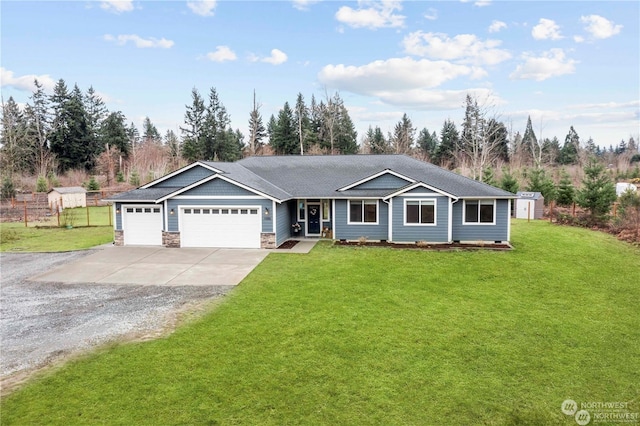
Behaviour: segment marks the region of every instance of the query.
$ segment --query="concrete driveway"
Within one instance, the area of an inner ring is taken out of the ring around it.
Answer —
[[[156,285],[163,286],[185,286],[237,285],[269,254],[270,250],[256,249],[176,248],[155,247],[105,246],[101,250],[42,274],[31,277],[29,281],[44,282],[74,283]]]

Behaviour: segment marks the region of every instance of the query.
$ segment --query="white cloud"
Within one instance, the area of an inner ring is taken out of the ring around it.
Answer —
[[[437,33],[423,33],[421,30],[407,35],[402,42],[406,53],[418,56],[427,56],[435,59],[456,60],[466,63],[494,65],[509,59],[511,55],[508,51],[498,48],[502,42],[498,40],[490,40],[482,41],[476,36],[472,34],[461,34],[451,38],[445,34]]]
[[[288,57],[285,53],[278,49],[272,49],[271,52],[271,56],[262,59],[263,62],[269,63],[275,65],[279,65],[287,61]]]
[[[554,21],[549,19],[541,18],[538,24],[533,27],[532,31],[532,35],[534,39],[539,40],[544,40],[548,39],[555,40],[561,39],[560,28]]]
[[[597,39],[605,39],[613,36],[619,33],[623,27],[622,25],[617,25],[603,17],[598,15],[581,16],[581,22],[586,24],[585,30]]]
[[[288,57],[285,53],[278,49],[271,49],[271,55],[267,57],[261,57],[252,53],[248,54],[248,60],[252,62],[258,62],[258,61],[272,64],[273,65],[279,65],[287,61]]]
[[[187,4],[188,8],[194,13],[201,16],[213,16],[214,14],[213,12],[217,4],[217,0],[197,0],[195,1],[188,1]]]
[[[390,97],[392,93],[404,92],[416,89],[434,88],[448,81],[461,76],[470,76],[474,71],[470,66],[458,65],[445,61],[433,61],[425,59],[417,60],[405,56],[405,58],[393,58],[386,60],[378,60],[362,66],[330,65],[323,67],[317,77],[321,83],[339,90],[346,90],[357,94],[380,96],[386,92]]]
[[[578,35],[574,35],[576,36],[573,36],[573,40],[577,43],[581,43],[585,41],[584,37]]]
[[[487,30],[491,33],[495,33],[500,31],[503,29],[507,28],[507,24],[505,22],[497,20],[493,20],[491,24]]]
[[[433,8],[429,8],[427,12],[423,15],[425,19],[430,20],[435,20],[438,18],[438,14],[437,10]]]
[[[394,28],[404,26],[405,16],[396,14],[394,12],[402,9],[400,2],[393,0],[383,0],[381,1],[360,1],[359,5],[367,5],[370,7],[354,9],[348,6],[342,6],[335,14],[336,19],[340,22],[355,28],[365,28],[374,29],[387,27]]]
[[[319,2],[321,0],[292,0],[293,6],[296,9],[304,11],[309,10],[310,6],[314,4]]]
[[[168,40],[164,38],[158,39],[152,37],[145,39],[135,34],[126,34],[115,36],[109,34],[103,35],[103,39],[107,41],[114,42],[119,45],[124,45],[129,42],[131,42],[138,48],[161,48],[166,49],[171,48],[174,44],[173,40]]]
[[[35,78],[42,85],[44,90],[51,93],[56,83],[48,74],[40,75],[30,74],[19,76],[15,76],[13,72],[2,67],[0,67],[0,86],[5,87],[12,87],[18,90],[29,91],[33,92],[35,89],[34,82]]]
[[[133,0],[105,0],[100,3],[100,7],[105,10],[116,13],[129,12],[134,10]]]
[[[491,0],[479,0],[474,2],[474,6],[479,7],[483,7],[491,5]]]
[[[233,61],[237,59],[237,55],[227,46],[216,46],[216,50],[214,52],[210,52],[206,54],[207,59],[212,60],[210,61],[218,62]]]
[[[510,75],[510,79],[532,79],[538,81],[542,81],[549,78],[574,73],[577,61],[572,59],[567,58],[563,49],[553,48],[537,57],[527,52],[521,57],[526,61],[522,64],[517,66],[516,70]]]

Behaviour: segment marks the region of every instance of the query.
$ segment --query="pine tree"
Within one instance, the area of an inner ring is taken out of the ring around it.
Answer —
[[[298,140],[296,134],[293,113],[288,102],[285,102],[283,108],[279,111],[277,121],[275,121],[275,127],[272,128],[272,137],[270,141],[271,146],[277,155],[286,155],[299,154]]]
[[[127,157],[131,150],[130,136],[129,135],[125,124],[126,118],[120,111],[116,111],[109,114],[102,123],[100,131],[100,141],[103,146],[117,148],[122,156]]]
[[[205,121],[206,107],[203,99],[195,87],[192,90],[192,105],[187,105],[184,122],[186,127],[180,127],[183,136],[182,153],[183,157],[189,161],[196,161],[203,158],[204,150],[204,137],[203,133],[205,125]]]
[[[3,174],[10,176],[16,173],[28,170],[29,164],[25,161],[29,156],[28,145],[25,140],[27,129],[26,123],[23,115],[13,97],[9,97],[7,102],[2,101],[2,123],[0,139],[1,144],[0,149],[1,159],[0,164]]]
[[[143,134],[142,138],[144,143],[161,143],[161,137],[159,132],[155,125],[151,121],[147,115],[143,121],[143,127],[142,125]]]
[[[311,121],[309,115],[309,110],[305,104],[303,95],[298,92],[295,108],[293,112],[293,116],[295,125],[295,133],[298,140],[299,150],[300,155],[304,155],[305,151],[309,148],[309,138],[311,131]]]
[[[335,127],[335,149],[337,149],[340,154],[354,154],[358,152],[357,136],[357,132],[353,123],[344,104],[340,103],[338,110],[338,114]]]
[[[526,158],[522,159],[527,162],[534,160],[537,160],[533,162],[538,169],[541,165],[539,160],[538,162],[537,155],[535,155],[538,151],[538,143],[537,138],[533,129],[532,124],[531,117],[529,116],[527,121],[526,128],[524,134],[522,138],[523,152]]]
[[[576,201],[580,206],[589,210],[591,220],[596,223],[602,222],[606,218],[611,206],[617,197],[614,184],[606,173],[604,167],[592,158],[584,169],[585,177],[582,182],[583,188],[577,191]]]
[[[164,142],[167,147],[169,151],[169,155],[174,166],[178,163],[180,156],[180,141],[179,139],[173,130],[167,130],[164,137]]]
[[[267,134],[262,121],[262,117],[259,111],[261,105],[256,103],[256,98],[255,91],[254,89],[253,100],[253,107],[251,113],[250,111],[249,126],[248,147],[249,155],[255,155],[262,152],[263,140]]]
[[[416,144],[419,151],[423,157],[429,160],[433,161],[436,151],[438,143],[437,133],[433,132],[431,134],[427,128],[423,128],[419,133],[416,140]]]
[[[550,165],[554,165],[558,162],[559,158],[560,150],[559,140],[555,136],[550,140],[547,138],[544,139],[542,149],[543,160],[546,164]]]
[[[456,147],[459,146],[460,141],[458,132],[453,121],[447,119],[444,123],[441,132],[440,143],[436,151],[435,160],[435,164],[440,165],[448,165],[450,169],[453,169],[456,165],[455,155],[454,155]]]
[[[579,146],[580,140],[578,135],[573,126],[570,126],[570,130],[565,139],[564,145],[560,151],[559,159],[559,163],[564,165],[575,164],[578,162],[578,158]]]
[[[554,183],[546,174],[545,170],[541,168],[537,168],[530,171],[528,178],[529,178],[528,187],[527,185],[526,191],[531,192],[540,192],[544,198],[545,205],[556,198],[555,187]]]
[[[497,183],[495,179],[493,168],[489,167],[485,167],[487,168],[483,169],[481,181],[487,184],[492,186],[496,186],[498,184]]]
[[[369,152],[372,154],[384,154],[390,151],[389,145],[382,132],[380,128],[377,125],[374,129],[370,126],[367,133],[367,142],[369,146]]]
[[[39,174],[44,174],[53,171],[54,163],[54,157],[50,152],[48,138],[51,126],[51,118],[49,108],[49,98],[45,92],[41,83],[35,78],[34,83],[35,89],[30,98],[31,102],[26,105],[25,112],[25,117],[27,122],[30,144],[32,148],[33,162],[32,170]]]
[[[411,121],[405,112],[400,120],[395,126],[393,136],[391,141],[395,154],[406,154],[410,153],[413,147],[415,130]]]
[[[83,97],[83,102],[87,117],[88,137],[88,141],[90,148],[94,156],[97,156],[104,151],[105,147],[101,142],[101,127],[102,123],[109,113],[103,101],[95,91],[91,85]]]
[[[502,177],[499,184],[500,188],[506,191],[510,192],[514,194],[518,192],[519,188],[518,182],[512,174],[505,168],[502,171]]]
[[[558,184],[557,189],[557,198],[556,200],[558,205],[567,207],[572,205],[575,200],[575,189],[572,182],[570,175],[563,169],[561,172],[561,178]]]

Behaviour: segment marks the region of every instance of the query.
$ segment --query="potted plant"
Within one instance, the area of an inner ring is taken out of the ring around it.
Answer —
[[[298,234],[299,233],[301,229],[301,225],[297,222],[292,224],[292,227],[294,234]]]

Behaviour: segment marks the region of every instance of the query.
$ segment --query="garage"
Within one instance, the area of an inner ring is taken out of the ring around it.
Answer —
[[[180,238],[182,247],[215,247],[238,248],[260,248],[261,219],[259,207],[241,207],[216,206],[207,208],[191,207],[185,207],[180,209]]]
[[[158,206],[131,206],[123,205],[123,219],[124,241],[124,245],[162,245],[162,231],[163,227],[162,214],[162,209]]]

